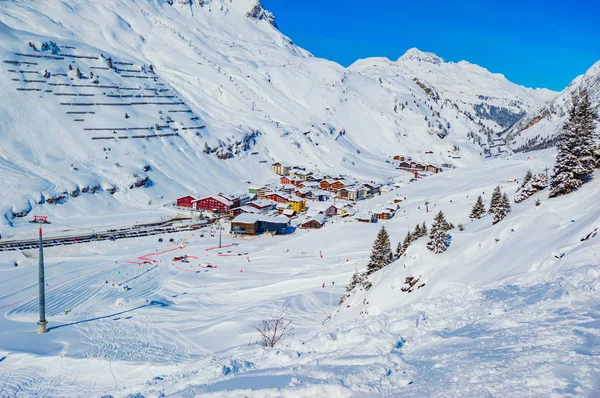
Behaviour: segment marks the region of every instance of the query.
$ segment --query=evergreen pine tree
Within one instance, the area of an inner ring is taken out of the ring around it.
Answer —
[[[477,200],[472,209],[471,213],[469,217],[472,219],[479,219],[483,217],[485,215],[486,211],[482,196],[478,196]]]
[[[512,211],[512,207],[511,206],[510,201],[507,194],[505,193],[503,193],[502,200],[502,207],[503,211],[505,214],[506,215]]]
[[[387,232],[384,227],[382,227],[373,245],[370,260],[367,266],[367,276],[381,269],[391,263],[393,259],[390,241],[389,236]]]
[[[340,305],[351,296],[351,293],[355,292],[357,288],[362,289],[368,290],[373,285],[366,279],[366,275],[356,270],[352,277],[350,282],[346,288],[346,292],[340,299]]]
[[[494,214],[493,220],[493,224],[497,223],[506,217],[507,214],[511,211],[511,207],[510,202],[506,193],[503,193],[501,197],[499,206],[496,208],[496,212]]]
[[[422,233],[421,228],[419,224],[417,224],[414,230],[413,235],[413,236],[415,240],[422,236],[423,236]]]
[[[502,195],[500,185],[496,186],[492,194],[490,205],[488,212],[491,214],[496,214],[501,205],[501,203]]]
[[[397,245],[394,258],[396,259],[400,258],[403,253],[402,249],[402,245],[403,246],[401,241],[399,241]]]
[[[448,243],[448,238],[447,231],[448,223],[442,211],[440,211],[436,216],[432,225],[429,237],[430,237],[430,241],[427,244],[427,248],[437,254],[443,252],[447,249]]]
[[[424,221],[422,225],[421,230],[422,235],[420,236],[427,236],[428,232],[428,231],[425,221]]]
[[[546,175],[542,173],[533,176],[533,178],[515,194],[514,203],[519,203],[525,200],[533,195],[538,192],[544,189],[548,186]]]
[[[594,124],[598,117],[592,110],[588,95],[584,92],[579,101],[574,100],[568,119],[563,126],[563,130],[558,138],[557,147],[558,152],[550,185],[550,197],[555,197],[567,194],[575,190],[589,179],[597,162],[594,155],[593,133],[595,128]]]
[[[409,230],[403,242],[398,244],[398,248],[396,253],[396,257],[399,258],[405,253],[412,242],[413,242],[414,238]]]
[[[518,190],[516,191],[518,191],[524,187],[525,187],[527,183],[531,180],[533,176],[531,170],[528,170]]]
[[[356,270],[352,277],[352,278],[350,282],[347,286],[346,288],[346,292],[350,293],[351,292],[358,286],[362,285],[365,279],[365,275],[362,273],[358,272],[358,270]]]

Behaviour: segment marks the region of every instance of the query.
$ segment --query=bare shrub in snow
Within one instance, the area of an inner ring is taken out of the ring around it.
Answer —
[[[294,329],[291,325],[292,321],[288,319],[288,307],[283,307],[281,311],[275,313],[268,319],[262,320],[260,324],[253,326],[259,333],[258,343],[263,346],[272,348],[280,342],[283,337],[290,335]]]

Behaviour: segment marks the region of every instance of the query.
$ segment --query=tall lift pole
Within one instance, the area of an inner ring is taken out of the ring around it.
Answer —
[[[42,334],[46,333],[46,327],[47,323],[45,315],[45,281],[44,270],[43,247],[42,233],[42,229],[40,226],[39,231],[39,323],[38,321],[39,329],[39,333]]]

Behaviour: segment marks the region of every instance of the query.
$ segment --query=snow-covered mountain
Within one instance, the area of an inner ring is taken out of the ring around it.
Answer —
[[[514,123],[520,115],[547,99],[552,93],[524,89],[469,63],[446,63],[434,55],[411,50],[396,63],[386,60],[361,60],[348,69],[329,61],[315,58],[278,31],[274,16],[254,0],[148,0],[97,0],[82,2],[59,0],[0,2],[0,85],[6,105],[0,108],[1,165],[3,176],[0,210],[4,223],[12,224],[14,216],[37,210],[62,217],[84,213],[121,212],[162,206],[181,194],[244,190],[244,181],[263,182],[272,178],[268,163],[278,161],[380,181],[394,173],[388,158],[400,154],[431,163],[451,162],[457,166],[478,164],[488,148],[488,134]],[[48,202],[60,202],[65,206],[48,206]]]
[[[556,138],[566,120],[574,98],[578,98],[583,92],[587,92],[594,108],[600,112],[600,61],[598,61],[584,74],[574,79],[555,99],[532,110],[516,124],[502,134],[511,148],[517,151],[526,151],[553,146]]]
[[[401,93],[406,91],[406,86],[411,91],[410,83],[414,82],[434,100],[439,109],[451,109],[450,119],[467,119],[476,125],[468,135],[473,141],[482,145],[493,155],[506,148],[496,134],[508,128],[517,122],[529,111],[538,107],[555,97],[557,93],[544,89],[530,89],[515,84],[507,80],[503,75],[490,72],[486,69],[465,61],[455,62],[445,62],[440,56],[412,48],[394,62],[386,58],[370,58],[357,61],[349,69],[378,80],[382,87],[391,92]],[[436,106],[429,110],[436,112]]]

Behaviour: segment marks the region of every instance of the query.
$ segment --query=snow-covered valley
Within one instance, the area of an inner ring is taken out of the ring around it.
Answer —
[[[100,242],[46,250],[49,333],[36,335],[37,299],[36,252],[2,253],[1,344],[0,377],[3,395],[90,396],[131,394],[189,396],[201,395],[300,396],[314,395],[443,396],[593,396],[598,393],[599,288],[598,237],[580,240],[599,227],[600,208],[594,199],[600,187],[595,180],[571,196],[549,200],[545,192],[537,194],[542,204],[534,206],[535,197],[515,205],[508,217],[492,227],[490,215],[470,223],[467,215],[477,195],[484,193],[487,202],[496,183],[512,195],[518,184],[510,182],[530,169],[540,172],[553,157],[553,152],[493,160],[474,170],[455,170],[411,184],[400,190],[407,198],[394,220],[375,224],[335,221],[318,231],[298,230],[293,236],[244,238],[224,236],[223,249],[213,249],[219,239],[202,230],[177,235],[175,244],[158,243],[156,237],[120,242]],[[373,287],[367,292],[357,292],[340,307],[338,302],[354,270],[366,267],[372,241],[383,223],[396,243],[418,222],[430,224],[437,209],[443,209],[453,223],[464,223],[464,231],[453,231],[449,249],[439,256],[426,250],[424,241],[416,241],[402,258],[373,276]],[[274,350],[251,344],[258,336],[252,326],[286,304],[296,331]],[[406,276],[418,276],[426,286],[410,293],[401,291]],[[376,207],[394,192],[364,202],[364,207]],[[172,260],[188,254],[189,264]],[[137,259],[144,255],[158,262],[146,263]],[[423,202],[429,201],[433,210],[427,214]]]

